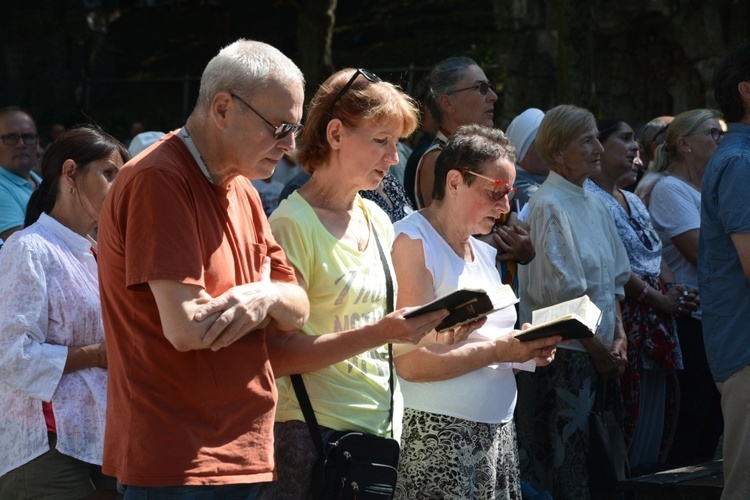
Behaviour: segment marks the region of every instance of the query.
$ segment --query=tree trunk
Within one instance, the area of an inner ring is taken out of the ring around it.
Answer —
[[[591,2],[571,2],[563,0],[555,0],[555,6],[557,17],[558,39],[558,82],[559,102],[577,105],[591,110],[596,113],[596,104],[593,56],[593,33],[594,17]]]
[[[333,64],[331,50],[333,31],[335,24],[335,12],[337,5],[337,0],[302,0],[299,5],[299,14],[297,26],[297,42],[299,54],[299,62],[306,79],[306,100],[310,99],[317,88],[333,71]]]

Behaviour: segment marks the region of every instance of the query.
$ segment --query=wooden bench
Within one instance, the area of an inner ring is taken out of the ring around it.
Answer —
[[[626,498],[638,500],[703,500],[720,499],[723,487],[723,463],[721,460],[708,463],[668,470],[620,481],[618,485],[618,490],[626,493]]]

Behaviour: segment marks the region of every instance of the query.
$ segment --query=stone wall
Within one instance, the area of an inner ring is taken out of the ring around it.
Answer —
[[[504,127],[518,113],[529,107],[548,109],[558,104],[569,103],[587,107],[600,117],[619,117],[637,126],[657,115],[674,114],[693,108],[713,105],[711,79],[715,66],[730,49],[750,35],[750,1],[706,0],[494,0],[496,25],[498,32],[497,61],[501,71],[494,77],[504,86],[498,109],[498,125]]]

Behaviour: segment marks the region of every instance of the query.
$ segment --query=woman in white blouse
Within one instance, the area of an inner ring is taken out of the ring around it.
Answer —
[[[101,464],[106,404],[107,362],[100,308],[95,243],[88,235],[96,227],[104,199],[121,166],[129,157],[127,150],[113,137],[88,126],[67,131],[46,152],[42,161],[43,181],[29,201],[25,229],[11,236],[0,251],[0,289],[4,290],[0,303],[0,415],[0,498],[81,498],[98,494],[94,481],[101,477],[95,466]]]
[[[597,195],[583,189],[583,183],[593,174],[600,171],[600,159],[603,152],[594,116],[585,109],[563,104],[552,109],[543,118],[535,140],[537,151],[550,168],[550,175],[528,203],[530,235],[537,252],[536,258],[519,270],[520,298],[520,321],[529,323],[533,310],[586,295],[603,311],[596,338],[559,345],[555,364],[538,369],[534,374],[520,374],[518,378],[518,400],[516,419],[521,460],[521,476],[537,489],[550,490],[555,499],[590,499],[588,467],[589,428],[588,417],[603,381],[621,376],[627,364],[627,349],[618,300],[624,297],[624,286],[630,275],[630,263],[608,209]],[[606,407],[623,409],[619,393],[612,388]]]

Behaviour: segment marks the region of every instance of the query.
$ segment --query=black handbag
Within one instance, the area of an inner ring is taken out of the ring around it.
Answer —
[[[608,391],[615,387],[615,381],[601,381],[598,386],[595,402],[589,418],[589,483],[592,499],[610,499],[617,498],[616,494],[618,482],[630,477],[628,454],[621,425],[618,421],[613,411],[606,409],[606,400]]]
[[[397,468],[400,450],[399,443],[394,439],[353,431],[334,432],[327,443],[323,443],[322,435],[301,375],[295,374],[290,377],[303,414],[318,454],[318,458],[312,470],[311,488],[314,499],[328,499],[389,500],[393,498],[397,479]],[[391,273],[377,235],[373,232],[385,273],[387,296],[387,312],[393,311],[393,287]],[[389,422],[393,421],[393,399],[394,383],[392,345],[388,344],[390,405],[389,412]]]

